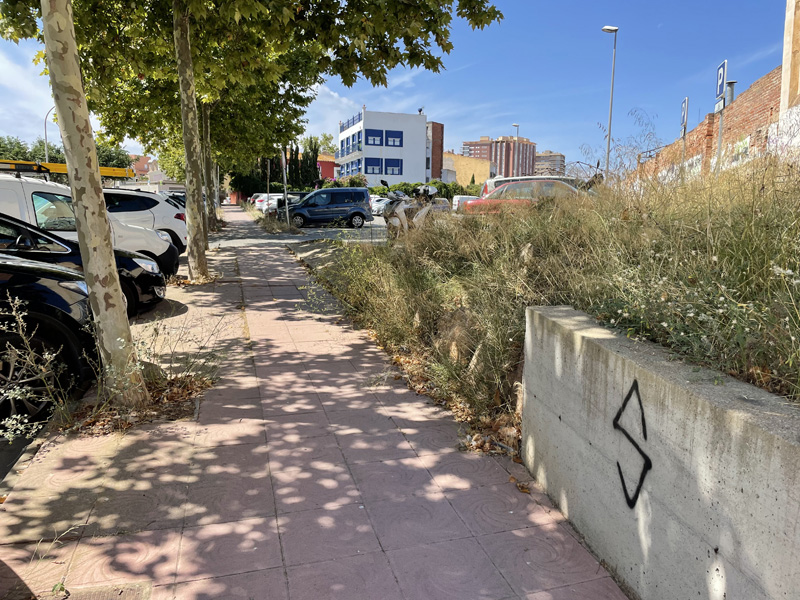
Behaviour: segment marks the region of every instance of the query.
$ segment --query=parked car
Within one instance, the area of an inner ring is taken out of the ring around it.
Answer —
[[[384,197],[371,197],[370,200],[372,214],[378,216],[382,215],[385,204],[390,200]]]
[[[550,180],[528,180],[504,184],[487,195],[477,199],[465,201],[462,205],[463,211],[468,213],[481,212],[498,212],[502,206],[517,205],[529,205],[547,199],[556,199],[576,196],[579,192],[576,188],[562,181]]]
[[[0,318],[4,324],[0,336],[0,420],[16,414],[28,415],[32,417],[46,413],[52,399],[47,390],[56,386],[64,390],[92,379],[93,373],[88,357],[96,360],[96,346],[88,328],[91,318],[86,284],[81,273],[59,266],[0,254]],[[11,314],[12,307],[9,297],[23,301],[21,321],[25,324],[25,341],[16,331],[16,320]],[[21,395],[18,389],[24,385],[34,396]],[[47,358],[51,353],[55,355],[53,361]],[[56,364],[64,366],[59,370],[54,368]]]
[[[300,228],[308,224],[321,224],[341,221],[352,227],[359,228],[366,222],[373,220],[369,202],[369,191],[365,188],[327,188],[316,190],[297,203],[289,205],[289,215],[291,223],[296,227]],[[281,219],[285,218],[285,208],[281,208],[278,215]]]
[[[454,195],[452,202],[452,211],[455,212],[459,211],[463,203],[469,200],[473,200],[478,198],[478,196],[464,195]]]
[[[450,202],[445,198],[438,197],[432,199],[431,212],[446,213],[450,213]]]
[[[267,200],[270,194],[266,193],[257,193],[251,196],[249,200],[254,208],[257,210],[262,211],[263,205]]]
[[[575,188],[579,188],[580,181],[576,177],[553,175],[538,175],[534,176],[517,176],[509,177],[499,176],[492,178],[486,180],[481,191],[481,197],[484,197],[500,186],[508,183],[532,181],[562,181]]]
[[[30,177],[15,177],[10,175],[0,174],[0,212],[72,241],[78,241],[75,219],[69,187]],[[124,223],[118,220],[115,214],[109,213],[113,247],[143,254],[152,258],[157,262],[162,273],[167,277],[174,275],[178,268],[179,254],[168,233]]]
[[[0,214],[0,253],[53,264],[83,272],[83,263],[78,243],[60,237],[8,216]],[[116,265],[129,316],[136,314],[142,308],[160,301],[166,296],[166,286],[164,277],[155,261],[147,256],[115,248]]]
[[[185,253],[188,235],[186,223],[185,204],[181,205],[175,198],[163,198],[160,194],[137,190],[103,189],[108,212],[127,224],[134,225],[165,232],[169,235],[172,243],[178,250],[179,254]]]
[[[263,207],[263,212],[266,214],[277,215],[278,210],[284,206],[283,192],[278,194],[270,194],[268,200]],[[287,191],[287,199],[290,204],[297,204],[307,196],[311,192]]]

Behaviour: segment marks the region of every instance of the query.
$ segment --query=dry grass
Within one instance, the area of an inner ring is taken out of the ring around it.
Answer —
[[[321,274],[354,311],[354,318],[374,329],[380,341],[395,352],[413,351],[426,357],[430,374],[437,386],[470,404],[479,416],[515,410],[524,335],[524,310],[526,306],[569,304],[596,316],[600,321],[625,333],[659,342],[693,361],[709,366],[794,399],[800,395],[800,309],[800,174],[793,166],[764,158],[706,180],[681,185],[644,181],[624,190],[603,189],[598,196],[491,215],[440,218],[394,246],[349,245],[340,251],[338,262],[321,270]]]

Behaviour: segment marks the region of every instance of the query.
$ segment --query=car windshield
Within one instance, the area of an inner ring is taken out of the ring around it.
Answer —
[[[505,199],[524,199],[531,200],[535,198],[534,194],[534,190],[531,182],[517,182],[503,185],[497,188],[492,192],[486,196],[486,200]]]
[[[524,200],[537,200],[547,198],[559,198],[575,195],[576,190],[564,182],[558,181],[546,181],[525,181],[509,183],[499,187],[485,197],[488,200],[511,200],[515,199]]]
[[[74,211],[71,202],[71,198],[67,196],[45,192],[34,192],[32,195],[36,216],[37,224],[41,229],[55,231],[76,231]]]

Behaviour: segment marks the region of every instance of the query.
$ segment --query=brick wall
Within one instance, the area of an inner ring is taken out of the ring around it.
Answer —
[[[724,111],[722,140],[723,164],[730,164],[764,153],[767,148],[769,127],[779,120],[782,67],[778,66],[738,95]],[[709,113],[699,125],[687,133],[685,157],[688,174],[693,175],[695,170],[703,174],[710,172],[716,161],[719,127],[718,114]],[[680,139],[663,149],[655,156],[642,165],[642,174],[650,176],[664,174],[679,169],[682,153],[682,143]]]

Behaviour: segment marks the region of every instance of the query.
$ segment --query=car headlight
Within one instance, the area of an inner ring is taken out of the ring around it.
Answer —
[[[169,243],[173,242],[169,234],[165,232],[158,230],[156,232],[161,239]]]
[[[85,281],[63,281],[58,283],[62,287],[84,296],[88,297],[88,287]]]
[[[140,267],[146,271],[150,273],[157,274],[161,272],[156,262],[152,260],[141,258],[133,258],[133,261]]]

